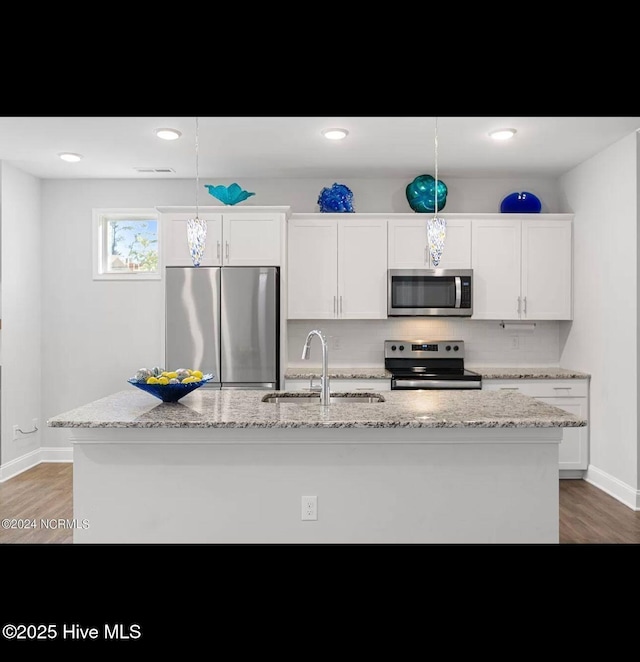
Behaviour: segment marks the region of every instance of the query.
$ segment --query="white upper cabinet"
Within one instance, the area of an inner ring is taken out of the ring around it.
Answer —
[[[446,232],[445,247],[440,261],[437,267],[431,263],[428,246],[427,222],[431,215],[425,214],[418,214],[416,218],[389,219],[388,224],[388,266],[392,269],[424,269],[431,268],[454,269],[471,269],[471,222],[467,219],[452,219],[442,215],[446,220]]]
[[[472,219],[472,267],[474,271],[473,319],[525,320],[572,320],[572,221],[567,219],[551,219],[538,216],[530,219],[502,218]]]
[[[471,269],[471,221],[467,219],[448,219],[443,215],[446,220],[446,227],[445,244],[441,259],[437,267],[443,269]],[[436,268],[434,264],[431,268]]]
[[[478,319],[519,319],[520,284],[521,222],[517,220],[499,219],[473,219],[472,224],[473,311],[473,318]]]
[[[282,250],[284,226],[286,217],[285,208],[278,208],[274,211],[260,209],[238,212],[226,209],[214,212],[201,207],[199,211],[199,217],[207,222],[207,234],[204,254],[200,266],[280,266],[282,262]],[[164,258],[164,266],[193,266],[187,240],[187,219],[195,217],[195,209],[183,208],[159,208],[163,230]]]
[[[288,315],[289,319],[333,319],[337,316],[338,250],[338,232],[337,223],[332,220],[316,219],[304,220],[290,219],[288,223],[287,251]]]
[[[522,224],[522,319],[543,320],[572,320],[572,223],[568,221],[525,220]]]
[[[338,317],[344,319],[379,319],[387,317],[387,220],[354,220],[346,219],[338,221]]]
[[[230,266],[281,266],[281,231],[283,220],[283,215],[278,213],[248,213],[223,214],[223,233],[224,249],[223,264]]]
[[[370,219],[343,215],[339,218],[298,215],[288,221],[288,319],[386,319],[387,236],[387,219]]]
[[[388,265],[390,269],[429,269],[429,257],[427,241],[426,218],[419,217],[414,219],[392,219],[388,221]]]

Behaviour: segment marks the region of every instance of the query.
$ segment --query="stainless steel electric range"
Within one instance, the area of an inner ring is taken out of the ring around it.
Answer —
[[[448,389],[482,389],[482,375],[464,368],[464,342],[459,340],[386,340],[384,345],[385,367],[392,375],[391,390]]]

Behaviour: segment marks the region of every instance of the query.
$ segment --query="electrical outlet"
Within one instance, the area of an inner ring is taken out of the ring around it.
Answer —
[[[14,425],[12,429],[13,429],[13,438],[12,436],[13,441],[16,441],[18,438],[18,433],[19,435],[18,429],[19,431],[19,425]]]
[[[301,517],[303,521],[317,520],[317,496],[301,496],[301,504],[302,510]]]
[[[341,348],[341,340],[340,336],[332,336],[331,339],[332,341],[331,345],[331,349],[336,350],[340,350]]]
[[[517,336],[512,336],[511,339],[511,349],[517,350],[520,346],[520,338]]]

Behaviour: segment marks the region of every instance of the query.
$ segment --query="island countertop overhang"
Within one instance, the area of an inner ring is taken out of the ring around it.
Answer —
[[[227,390],[199,389],[176,403],[163,403],[146,393],[124,390],[50,418],[47,422],[48,427],[101,429],[106,428],[157,428],[178,429],[235,428],[280,429],[291,428],[308,429],[381,428],[549,428],[584,427],[588,421],[528,396],[513,392],[451,390],[437,391],[384,391],[385,403],[339,403],[323,407],[317,403],[288,403],[275,404],[262,402],[265,390]]]

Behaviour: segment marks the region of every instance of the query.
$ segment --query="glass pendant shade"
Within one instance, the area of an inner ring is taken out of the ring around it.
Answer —
[[[206,221],[197,217],[187,220],[187,237],[190,254],[194,267],[199,267],[204,254],[207,232],[207,225]]]
[[[446,236],[446,219],[435,217],[427,221],[427,230],[429,250],[432,264],[435,268],[438,266],[441,259],[444,248]]]

